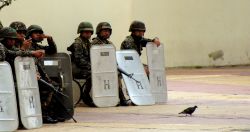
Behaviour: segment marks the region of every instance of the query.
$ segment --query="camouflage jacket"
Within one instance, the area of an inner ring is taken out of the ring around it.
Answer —
[[[4,46],[0,43],[0,61],[4,61],[5,59],[5,50]]]
[[[71,56],[72,62],[74,62],[77,66],[77,67],[81,68],[85,68],[90,69],[90,46],[91,44],[89,40],[87,39],[82,39],[79,37],[77,37],[71,46],[66,49],[72,53]]]
[[[129,37],[128,35],[122,43],[120,48],[121,50],[126,49],[133,49],[137,51],[140,56],[141,54],[142,49],[143,51],[143,47],[145,47],[147,43],[148,42],[152,42],[152,41],[151,39],[143,38],[139,40],[137,40],[132,36],[130,35]]]
[[[38,44],[34,42],[32,42],[32,44],[29,50],[34,50],[32,51],[39,50],[45,50],[45,53],[48,54],[53,54],[57,53],[57,48],[55,42],[54,43],[53,39],[47,39],[48,45],[48,46]]]
[[[105,44],[114,44],[112,42],[106,39],[107,40],[103,40],[98,37],[97,37],[93,38],[93,39],[91,43],[91,45]]]

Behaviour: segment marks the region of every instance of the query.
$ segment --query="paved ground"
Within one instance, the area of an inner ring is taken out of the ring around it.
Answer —
[[[192,132],[197,131],[236,132],[250,132],[250,67],[232,67],[228,68],[213,68],[191,69],[167,69],[168,102],[166,104],[149,106],[136,106],[120,107],[100,108],[78,107],[75,110],[75,117],[79,123],[75,123],[71,120],[64,123],[60,123],[53,125],[45,125],[41,128],[32,130],[20,130],[18,131],[56,132],[54,131],[80,132],[84,131],[99,132],[117,132],[115,131],[124,132],[129,132],[140,131],[144,132],[181,131],[185,132],[188,131]],[[196,105],[199,107],[193,116],[186,116],[178,115],[179,112],[185,108]]]

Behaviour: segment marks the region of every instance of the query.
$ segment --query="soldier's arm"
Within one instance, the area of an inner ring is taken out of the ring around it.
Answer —
[[[130,42],[125,40],[122,42],[120,49],[122,50],[125,49],[134,49],[136,48],[132,46],[134,45]]]
[[[46,52],[48,54],[53,54],[57,53],[57,47],[52,37],[48,37],[47,40],[48,44]]]
[[[146,45],[148,42],[152,42],[158,46],[160,45],[160,42],[158,38],[151,39],[145,38],[144,37],[141,41],[141,43],[142,47],[146,47]]]
[[[25,57],[34,57],[39,58],[43,56],[43,52],[41,51],[25,51],[19,50],[15,48],[14,50],[10,50],[6,48],[5,47],[5,52],[6,56],[10,56],[14,58],[18,56]]]

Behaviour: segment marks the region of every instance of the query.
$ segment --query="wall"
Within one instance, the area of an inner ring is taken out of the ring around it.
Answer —
[[[250,0],[90,0],[73,0],[69,1],[61,0],[16,0],[9,6],[2,9],[0,13],[0,18],[3,24],[8,26],[13,21],[19,20],[24,22],[28,25],[33,24],[37,24],[43,27],[45,32],[53,36],[57,44],[60,51],[66,51],[66,47],[73,42],[73,39],[77,36],[76,32],[78,24],[82,21],[86,20],[92,22],[95,28],[100,21],[107,21],[111,23],[113,29],[113,33],[111,39],[119,50],[121,41],[129,34],[128,29],[132,20],[140,20],[145,22],[147,29],[145,36],[151,38],[158,36],[165,45],[166,66],[170,67],[183,66],[203,66],[224,65],[247,64],[250,62],[250,14]],[[214,60],[208,57],[208,54],[221,49],[225,55],[221,58]],[[146,62],[145,53],[142,57],[143,61]]]

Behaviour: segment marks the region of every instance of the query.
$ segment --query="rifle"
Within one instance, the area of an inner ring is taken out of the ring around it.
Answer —
[[[58,88],[57,90],[53,85],[48,83],[44,80],[43,79],[39,79],[38,82],[39,82],[46,86],[55,92],[61,94],[59,95],[63,95],[65,97],[70,98],[68,96],[59,91],[58,92]],[[56,93],[55,96],[54,95],[56,101],[57,101],[60,106],[61,104],[61,106],[70,117],[72,120],[73,118],[73,120],[76,124],[77,122],[74,118],[67,110],[67,109],[63,104],[57,95]]]
[[[134,80],[136,83],[137,84],[141,85],[141,82],[137,80],[132,76],[135,74],[132,73],[130,74],[125,71],[118,66],[118,71],[130,78]]]

